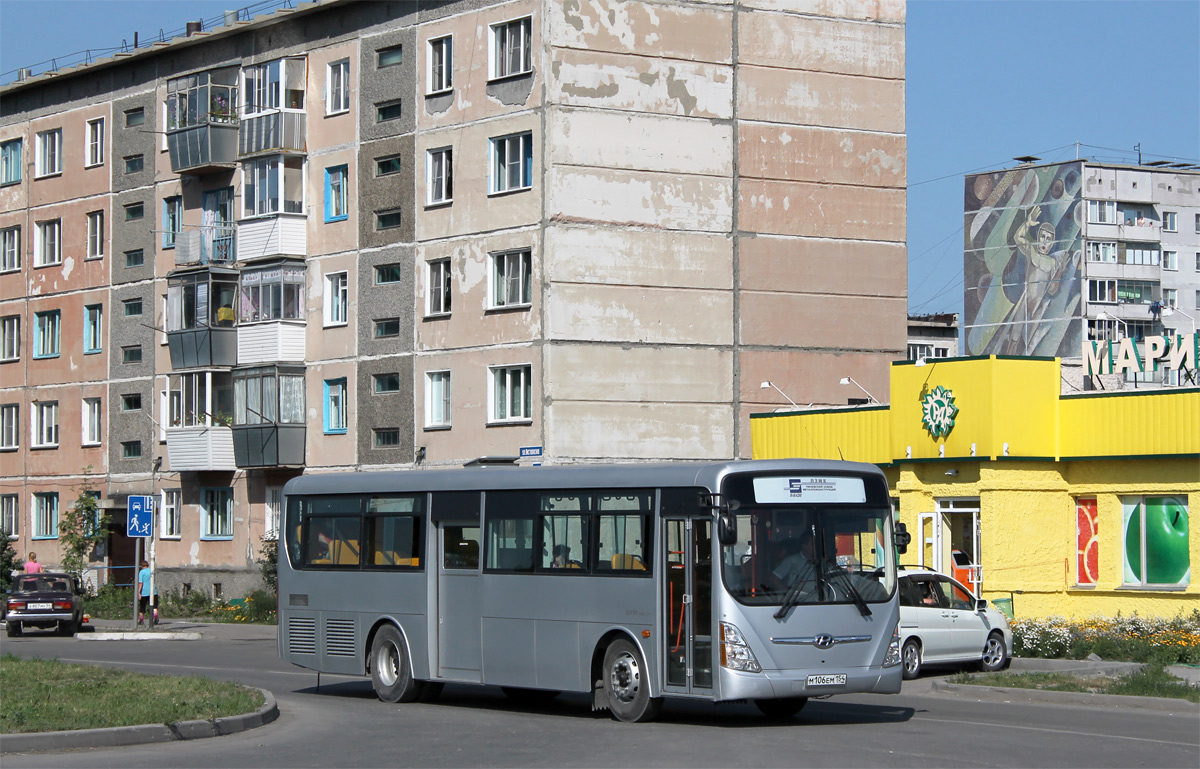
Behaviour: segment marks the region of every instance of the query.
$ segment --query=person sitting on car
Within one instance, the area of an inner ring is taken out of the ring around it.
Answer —
[[[27,560],[23,566],[23,571],[26,573],[33,574],[42,573],[44,569],[43,565],[38,562],[36,552],[29,551]]]

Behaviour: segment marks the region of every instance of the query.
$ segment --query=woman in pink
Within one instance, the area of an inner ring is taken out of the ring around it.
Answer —
[[[31,551],[28,555],[28,559],[25,563],[23,567],[24,572],[31,574],[42,573],[44,570],[42,565],[37,560],[37,554]]]

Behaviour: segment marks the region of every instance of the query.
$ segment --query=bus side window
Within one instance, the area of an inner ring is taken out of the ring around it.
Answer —
[[[444,569],[454,569],[477,570],[479,560],[479,526],[443,526]]]

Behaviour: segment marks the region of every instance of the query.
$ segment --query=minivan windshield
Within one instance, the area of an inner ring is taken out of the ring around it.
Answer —
[[[735,544],[722,547],[722,576],[727,591],[740,602],[750,605],[780,605],[785,611],[790,606],[845,603],[858,605],[864,614],[869,613],[868,604],[888,601],[894,591],[896,575],[890,510],[836,506],[765,506],[749,509],[743,507],[734,514],[737,536]]]

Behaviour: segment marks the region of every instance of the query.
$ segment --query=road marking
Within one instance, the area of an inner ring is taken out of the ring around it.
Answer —
[[[182,668],[184,671],[199,670],[226,672],[241,672],[272,675],[303,676],[308,677],[317,675],[316,671],[301,672],[297,671],[275,671],[259,668],[237,668],[197,666],[193,665],[181,666],[177,664],[150,663],[124,660],[110,660],[58,658],[61,662],[66,662],[86,664],[106,664],[132,666],[169,668],[177,670]],[[322,673],[321,677],[330,677],[363,680],[367,680],[365,676],[328,673]]]
[[[1128,736],[1067,730],[1059,728],[1046,728],[1006,724],[1000,724],[993,722],[984,722],[949,719],[943,719],[914,716],[913,720],[918,720],[939,723],[957,724],[980,727],[1001,728],[1071,735],[1106,738],[1194,748],[1199,743],[1193,742],[1180,742]]]

